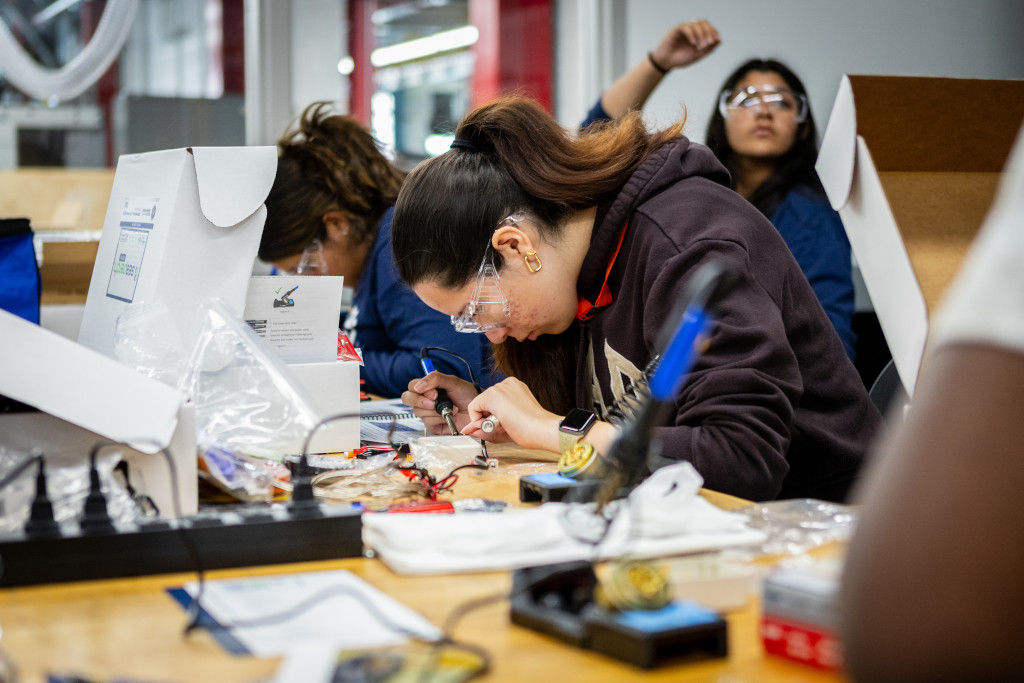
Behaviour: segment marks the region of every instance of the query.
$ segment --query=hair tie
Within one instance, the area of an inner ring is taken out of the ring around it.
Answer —
[[[479,151],[478,147],[468,140],[464,138],[455,138],[449,147],[452,149],[465,149],[469,151]]]
[[[653,56],[653,52],[648,52],[647,57],[651,65],[657,71],[663,76],[669,72],[669,69],[663,66],[657,62]]]

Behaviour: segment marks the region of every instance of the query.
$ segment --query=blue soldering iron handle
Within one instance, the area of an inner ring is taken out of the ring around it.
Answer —
[[[436,388],[437,395],[435,399],[435,410],[439,415],[443,415],[445,409],[452,411],[455,405],[448,395],[445,389],[441,388]],[[428,374],[435,371],[435,367],[430,359],[421,354],[421,365],[425,373]]]

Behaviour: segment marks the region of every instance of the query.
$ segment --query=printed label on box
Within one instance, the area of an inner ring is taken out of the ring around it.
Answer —
[[[147,243],[154,225],[159,198],[155,197],[128,197],[124,202],[119,223],[120,229],[116,251],[112,265],[106,293],[107,297],[128,303],[133,302]]]

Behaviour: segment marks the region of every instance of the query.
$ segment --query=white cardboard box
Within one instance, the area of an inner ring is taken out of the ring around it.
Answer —
[[[352,413],[359,414],[359,364],[354,361],[340,361],[288,364],[287,367],[298,381],[299,387],[315,412],[318,420],[334,415]],[[338,453],[359,447],[360,426],[358,417],[330,423],[316,433],[310,447],[310,453]]]
[[[130,477],[137,489],[151,496],[164,516],[174,516],[168,466],[157,450],[169,446],[179,482],[179,500],[183,514],[195,513],[197,506],[195,431],[192,409],[183,406],[183,397],[178,391],[59,335],[0,310],[0,393],[43,412],[0,415],[0,444],[16,450],[77,451],[85,458],[94,444],[103,439],[132,443],[136,448],[126,453]]]
[[[221,297],[240,319],[252,268],[257,252],[266,215],[264,202],[276,176],[276,147],[215,147],[178,149],[123,156],[119,159],[90,286],[78,342],[113,358],[116,318],[131,302],[164,303],[170,310],[182,338],[186,355],[198,336],[198,304],[210,297]]]
[[[929,317],[956,272],[991,203],[1000,174],[1024,117],[1024,81],[852,75],[843,77],[815,166],[831,204],[840,215],[904,387],[912,395],[927,337]]]

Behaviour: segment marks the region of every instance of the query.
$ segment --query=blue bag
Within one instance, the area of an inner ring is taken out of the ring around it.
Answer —
[[[13,219],[0,219],[0,308],[38,325],[40,318],[41,280],[33,245],[33,235],[28,218],[17,218]]]

